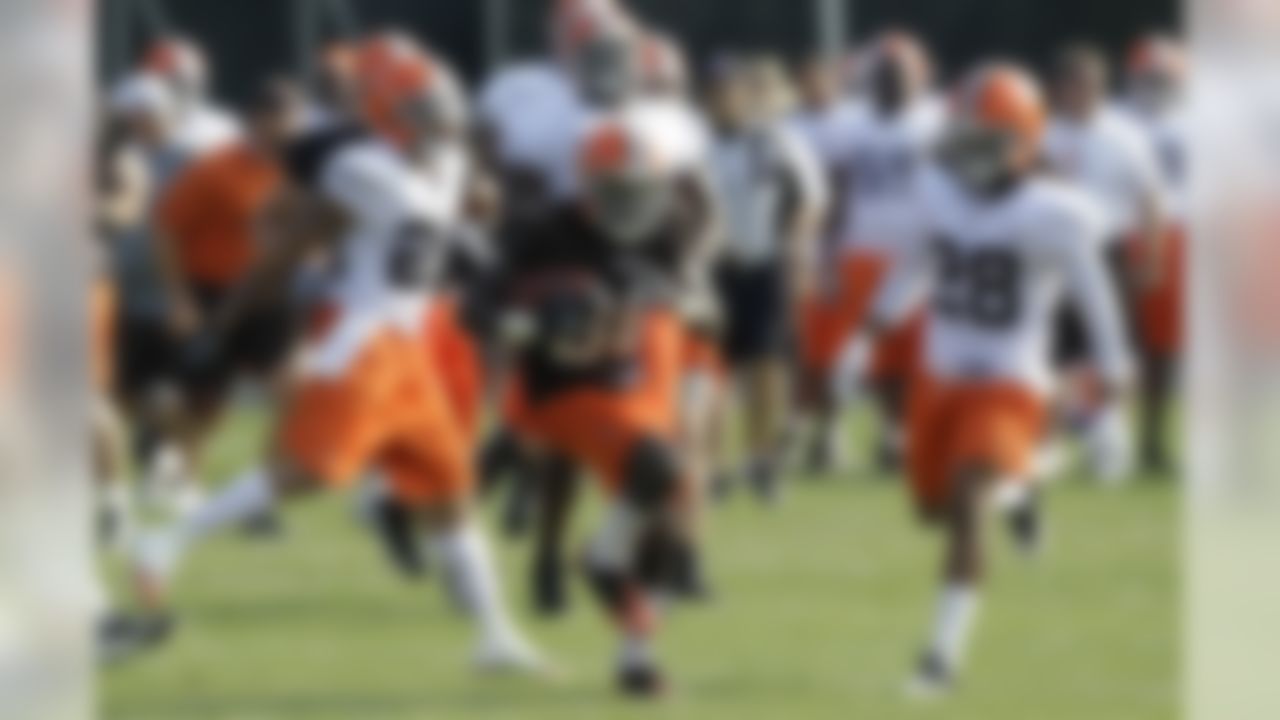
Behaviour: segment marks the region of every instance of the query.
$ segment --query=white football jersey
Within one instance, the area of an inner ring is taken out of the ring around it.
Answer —
[[[399,151],[383,141],[347,131],[330,131],[319,140],[301,165],[306,168],[300,181],[344,210],[349,226],[335,248],[334,268],[328,279],[325,294],[338,311],[338,324],[304,354],[304,369],[312,374],[335,375],[346,369],[371,337],[389,328],[415,335],[421,331],[422,319],[431,298],[430,290],[406,275],[443,256],[449,228],[457,219],[461,194],[457,187],[460,176],[457,157],[451,152],[442,153],[431,168],[411,166]]]
[[[576,152],[580,138],[594,113],[583,103],[571,81],[562,70],[552,63],[526,63],[505,69],[492,79],[482,91],[478,105],[481,119],[493,133],[499,160],[505,166],[538,173],[546,183],[553,199],[562,200],[571,197],[576,189]]]
[[[1140,218],[1143,205],[1151,199],[1161,200],[1161,178],[1155,154],[1140,130],[1132,121],[1114,109],[1107,108],[1098,112],[1086,122],[1078,122],[1059,117],[1050,122],[1045,139],[1045,156],[1051,167],[1058,175],[1076,184],[1094,197],[1105,208],[1108,239],[1114,241],[1123,239],[1135,231]]]
[[[933,376],[948,380],[995,380],[1015,382],[1045,394],[1052,388],[1051,341],[1063,292],[1069,292],[1081,307],[1093,338],[1098,366],[1107,379],[1125,383],[1131,375],[1131,361],[1114,292],[1104,262],[1105,222],[1102,211],[1087,195],[1056,179],[1035,178],[997,199],[975,197],[941,169],[927,169],[919,180],[919,211],[927,228],[926,239],[904,255],[877,301],[876,316],[886,322],[902,318],[924,298],[927,302],[926,367]]]
[[[1128,110],[1128,115],[1141,130],[1148,141],[1157,161],[1164,187],[1165,211],[1171,220],[1181,226],[1189,220],[1189,177],[1188,118],[1186,108],[1176,107],[1157,113],[1147,112],[1132,106]]]
[[[698,170],[706,167],[711,147],[711,133],[702,116],[688,103],[677,98],[665,97],[645,97],[634,100],[623,111],[627,118],[652,136],[655,147],[659,148],[665,162],[677,172]]]
[[[941,103],[932,98],[919,101],[901,113],[891,117],[882,114],[869,104],[862,104],[857,111],[844,115],[835,135],[837,170],[846,180],[845,216],[842,220],[842,240],[846,247],[868,249],[891,254],[902,244],[915,242],[922,229],[915,191],[919,171],[927,164],[943,129],[946,114]]]
[[[198,157],[226,146],[238,140],[242,135],[242,130],[237,120],[231,113],[210,104],[202,104],[193,107],[180,114],[176,121],[173,134],[173,143],[192,157]]]
[[[788,123],[791,129],[808,147],[823,169],[829,173],[835,172],[840,161],[842,146],[840,135],[840,129],[847,126],[851,119],[864,111],[863,102],[855,100],[846,100],[824,109],[805,108],[795,113]]]

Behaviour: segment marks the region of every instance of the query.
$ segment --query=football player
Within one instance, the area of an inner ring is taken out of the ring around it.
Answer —
[[[806,314],[808,346],[803,354],[809,377],[822,383],[807,393],[820,398],[820,425],[814,440],[831,444],[840,405],[837,388],[842,382],[838,365],[850,331],[864,320],[872,298],[893,266],[900,248],[916,243],[924,231],[913,191],[915,180],[937,140],[943,121],[943,109],[930,92],[930,61],[920,42],[909,34],[893,31],[880,36],[862,61],[868,99],[856,112],[847,114],[836,133],[838,170],[836,199],[841,241],[840,259],[827,268],[828,277],[817,282],[828,291],[814,300]],[[870,369],[884,416],[880,455],[886,469],[897,467],[902,441],[900,424],[904,398],[918,352],[920,317],[911,317],[879,340],[875,362]]]
[[[656,608],[650,593],[667,586],[667,575],[687,563],[689,535],[682,531],[680,503],[688,481],[678,439],[678,399],[685,332],[677,312],[688,262],[697,257],[698,227],[678,186],[683,178],[661,155],[661,137],[633,117],[621,112],[599,120],[580,145],[581,201],[563,206],[539,234],[506,253],[503,271],[495,282],[502,303],[476,316],[489,318],[490,329],[508,345],[517,365],[507,416],[523,442],[540,451],[566,459],[600,479],[609,497],[609,506],[587,553],[587,569],[597,594],[619,629],[618,683],[625,693],[647,696],[661,692],[664,681],[651,647]]]
[[[397,496],[416,511],[451,595],[475,619],[479,636],[474,662],[484,669],[529,669],[541,664],[506,611],[487,542],[469,509],[472,474],[471,451],[422,336],[440,268],[449,248],[455,198],[427,180],[415,166],[436,160],[442,138],[453,137],[462,102],[448,68],[401,36],[375,36],[362,44],[357,62],[363,127],[336,128],[303,137],[285,153],[288,178],[272,217],[272,250],[224,308],[219,328],[226,329],[321,245],[336,254],[324,311],[302,349],[299,373],[282,408],[264,464],[240,474],[203,508],[170,530],[152,536],[140,545],[135,562],[138,593],[144,607],[163,614],[180,560],[201,540],[281,502],[353,483],[363,471],[378,468],[387,475]]]
[[[245,137],[197,158],[182,171],[161,196],[155,215],[153,239],[166,292],[170,331],[178,343],[198,346],[236,286],[247,276],[260,253],[256,235],[264,210],[280,188],[281,174],[278,158],[285,143],[294,137],[303,111],[301,93],[285,79],[266,81],[247,108]],[[292,344],[293,310],[286,296],[270,306],[255,308],[231,328],[218,351],[196,359],[194,351],[182,370],[183,401],[178,429],[188,464],[199,466],[199,448],[214,427],[234,382],[242,376],[275,384]]]
[[[868,330],[856,339],[853,353],[866,365],[875,333],[893,327],[921,301],[927,302],[923,374],[910,400],[908,470],[916,506],[923,520],[942,529],[947,542],[935,621],[911,689],[929,694],[947,689],[959,671],[978,605],[978,595],[986,565],[979,519],[986,503],[1004,508],[1021,549],[1034,550],[1039,532],[1033,459],[1048,430],[1047,403],[1054,378],[1050,346],[1056,311],[1065,290],[1079,303],[1090,334],[1103,394],[1119,398],[1127,389],[1133,375],[1114,288],[1110,285],[1100,249],[1107,236],[1106,218],[1086,195],[1063,182],[1038,175],[1046,112],[1038,86],[1026,72],[1012,65],[990,64],[973,71],[960,86],[936,167],[921,172],[916,190],[923,229],[912,248],[901,254],[888,283],[877,293]]]
[[[153,75],[165,83],[175,99],[175,142],[193,157],[229,144],[240,136],[241,129],[233,114],[216,105],[208,95],[211,81],[208,62],[201,48],[192,40],[178,36],[166,36],[158,39],[148,47],[141,63],[140,72]]]
[[[1135,298],[1142,289],[1151,287],[1164,271],[1160,268],[1166,258],[1163,186],[1156,157],[1148,141],[1132,121],[1107,103],[1109,71],[1104,55],[1088,45],[1067,47],[1058,59],[1053,86],[1054,114],[1045,137],[1045,157],[1051,168],[1062,177],[1080,186],[1106,210],[1109,261],[1131,331]],[[1088,354],[1088,344],[1081,327],[1078,311],[1068,308],[1060,332],[1058,361],[1067,375],[1064,399],[1069,422],[1082,433],[1093,470],[1104,481],[1117,482],[1129,476],[1133,463],[1132,433],[1126,407],[1101,404],[1091,391],[1092,379],[1077,366]]]
[[[477,104],[480,156],[488,172],[499,179],[503,204],[497,239],[498,251],[523,242],[543,224],[556,208],[572,196],[574,144],[590,112],[577,83],[577,68],[586,62],[580,58],[605,28],[618,28],[611,35],[621,34],[630,23],[615,3],[603,0],[562,0],[551,11],[548,28],[550,51],[548,59],[505,66],[482,88]],[[508,531],[520,532],[536,512],[535,547],[530,581],[535,609],[546,615],[556,615],[567,609],[568,595],[565,586],[564,545],[577,485],[568,464],[555,457],[531,458],[505,426],[499,426],[482,451],[481,480],[486,489],[507,476],[513,479],[505,513]]]
[[[1188,214],[1188,116],[1184,94],[1186,62],[1182,48],[1171,38],[1155,35],[1140,39],[1131,50],[1126,75],[1127,109],[1153,146],[1165,185],[1167,231],[1158,276],[1138,292],[1139,347],[1142,351],[1142,395],[1139,447],[1144,468],[1151,472],[1169,472],[1174,464],[1167,446],[1170,405],[1176,389],[1179,357],[1184,346],[1186,249]]]

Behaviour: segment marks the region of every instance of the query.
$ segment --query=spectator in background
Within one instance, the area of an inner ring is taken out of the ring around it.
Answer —
[[[724,205],[728,240],[718,278],[725,316],[724,353],[745,400],[747,428],[745,475],[762,498],[775,498],[784,455],[790,376],[788,362],[790,334],[797,298],[807,293],[813,266],[811,256],[827,202],[827,187],[820,166],[807,146],[784,122],[791,94],[782,65],[771,59],[762,58],[729,63],[712,84],[710,104],[717,135],[712,154],[712,175]]]

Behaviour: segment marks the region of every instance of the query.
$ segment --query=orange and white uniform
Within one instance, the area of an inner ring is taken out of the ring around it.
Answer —
[[[456,418],[443,382],[424,346],[424,333],[433,298],[415,275],[445,253],[443,228],[453,221],[456,201],[407,163],[395,147],[352,131],[334,130],[303,142],[290,165],[296,179],[341,208],[348,217],[350,227],[338,247],[328,294],[330,312],[305,345],[301,361],[301,379],[285,407],[279,438],[281,448],[293,461],[328,483],[349,484],[365,467],[380,466],[391,477],[396,495],[406,502],[420,504],[456,498],[471,487],[470,449]]]
[[[903,248],[917,244],[926,232],[914,187],[942,130],[945,114],[941,103],[925,97],[894,116],[884,116],[869,104],[861,104],[845,112],[834,136],[837,171],[848,183],[844,217],[839,219],[840,246],[828,297],[813,304],[804,315],[809,345],[805,352],[807,364],[816,371],[831,371],[851,331],[865,320],[877,291],[887,277]],[[872,373],[877,378],[910,376],[918,353],[919,319],[911,318],[880,341]]]
[[[1173,107],[1158,113],[1146,112],[1134,106],[1128,114],[1147,139],[1157,160],[1164,187],[1164,208],[1168,225],[1168,232],[1160,274],[1151,287],[1144,288],[1138,301],[1138,317],[1141,340],[1148,351],[1165,354],[1177,353],[1184,345],[1187,237],[1190,199],[1187,164],[1189,159],[1189,119],[1183,107]]]
[[[1104,379],[1125,384],[1133,371],[1114,291],[1099,252],[1106,237],[1106,218],[1089,198],[1058,181],[1038,178],[1025,180],[999,198],[976,198],[941,170],[930,170],[923,174],[917,192],[924,231],[913,249],[904,253],[891,281],[877,299],[875,317],[893,320],[924,297],[928,298],[921,386],[912,396],[908,422],[909,468],[916,499],[926,508],[945,503],[956,470],[977,464],[1005,479],[1026,479],[1035,453],[1047,429],[1046,401],[1055,382],[1049,356],[1054,316],[1064,290],[1079,302],[1094,340],[1095,360]]]
[[[426,315],[425,346],[444,385],[459,428],[465,432],[468,444],[476,443],[479,433],[486,384],[484,360],[480,346],[462,318],[460,298],[456,292],[447,291],[432,303]],[[439,150],[428,164],[415,166],[415,170],[428,184],[441,203],[439,210],[446,217],[459,219],[463,216],[467,190],[470,183],[472,170],[470,158],[464,148],[455,144]],[[450,246],[450,250],[467,250]]]
[[[1050,122],[1045,135],[1044,147],[1045,157],[1053,171],[1063,178],[1076,184],[1103,207],[1105,224],[1104,230],[1108,242],[1118,242],[1128,239],[1137,229],[1143,203],[1150,197],[1162,198],[1163,189],[1158,162],[1150,145],[1134,122],[1115,108],[1102,108],[1087,121],[1078,122],[1064,118],[1057,118]]]

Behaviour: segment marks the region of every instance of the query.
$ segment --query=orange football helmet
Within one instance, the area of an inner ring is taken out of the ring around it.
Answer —
[[[998,131],[1012,137],[1019,146],[1038,150],[1046,127],[1047,113],[1043,92],[1031,74],[1019,67],[1011,64],[997,63],[979,68],[964,80],[956,97],[955,111],[960,121],[972,127]]]
[[[429,53],[409,37],[395,32],[375,36],[362,43],[356,50],[354,61],[354,81],[361,116],[371,129],[402,148],[411,147],[436,134],[452,131],[465,122],[465,109],[460,87],[453,72],[440,60]]]
[[[652,138],[637,127],[619,118],[612,118],[599,123],[587,133],[579,148],[579,168],[587,205],[597,222],[615,242],[626,245],[642,242],[666,217],[673,193],[673,185],[669,165],[658,151]]]

